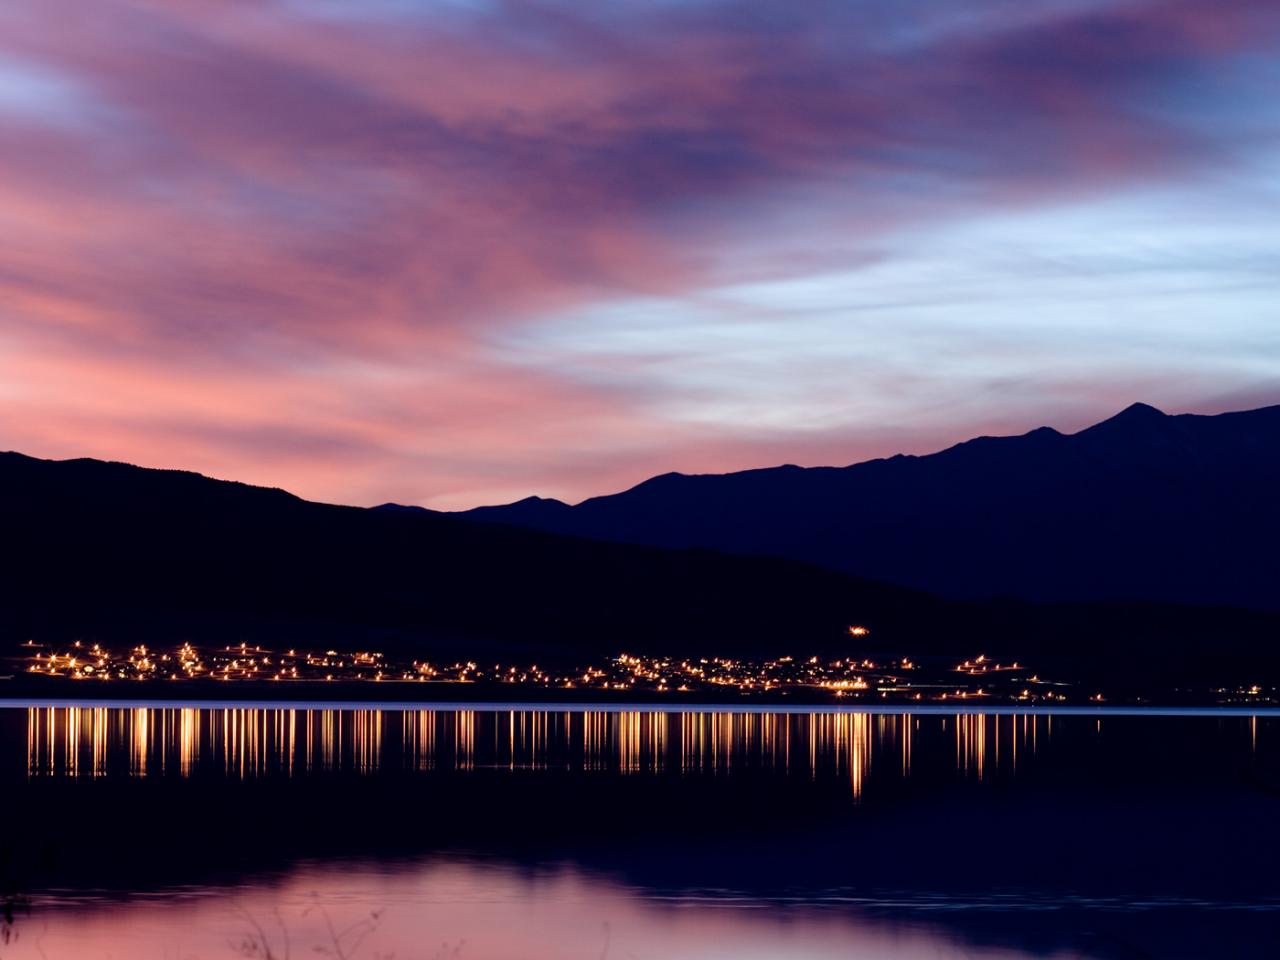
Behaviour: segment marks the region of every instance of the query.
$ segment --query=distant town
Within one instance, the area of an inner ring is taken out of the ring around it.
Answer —
[[[854,654],[842,657],[786,656],[760,660],[717,657],[642,656],[622,653],[601,663],[570,667],[495,662],[396,660],[374,651],[271,649],[245,643],[208,648],[185,643],[166,650],[142,644],[118,651],[80,640],[58,648],[28,640],[22,647],[21,669],[27,676],[85,682],[155,681],[236,683],[345,684],[353,683],[508,686],[550,691],[578,691],[665,697],[702,694],[783,697],[793,694],[834,700],[951,703],[968,701],[1039,705],[1107,703],[1107,692],[1046,676],[1018,659],[995,660],[979,654],[965,660],[902,657],[883,660]],[[1280,703],[1280,689],[1255,684],[1232,687],[1210,687],[1199,693],[1216,703],[1266,706]],[[855,625],[847,630],[852,641],[867,638],[869,630]]]

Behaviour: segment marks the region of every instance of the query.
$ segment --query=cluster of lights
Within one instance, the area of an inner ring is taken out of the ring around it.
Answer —
[[[1250,705],[1263,704],[1271,704],[1280,700],[1280,688],[1273,686],[1264,686],[1257,684],[1240,686],[1215,688],[1212,692],[1220,703],[1229,705],[1234,704]]]
[[[816,656],[801,660],[790,656],[760,661],[716,657],[712,658],[681,659],[668,657],[640,657],[623,654],[605,668],[583,672],[582,683],[610,689],[648,689],[683,692],[703,688],[730,687],[746,692],[770,691],[789,688],[822,688],[838,692],[870,689],[869,677],[874,674],[893,683],[901,682],[900,674],[917,669],[908,658],[881,666],[868,659],[842,658],[823,660]]]
[[[885,698],[940,701],[994,696],[1011,701],[1034,702],[1066,699],[1034,675],[1028,677],[1018,663],[997,664],[981,656],[958,665],[941,664],[929,669],[907,657],[879,662],[865,657],[803,658],[788,656],[764,660],[639,656],[623,654],[600,665],[566,669],[496,663],[411,661],[397,664],[378,652],[311,651],[294,649],[278,652],[245,643],[204,650],[187,642],[168,653],[140,645],[120,654],[78,641],[63,650],[48,650],[30,642],[27,672],[83,680],[174,680],[191,679],[273,681],[464,683],[531,685],[544,688],[673,694],[723,690],[751,694],[808,690],[825,692],[837,698]],[[866,628],[850,627],[851,636],[866,636]]]
[[[221,680],[300,680],[333,679],[339,675],[344,679],[379,679],[383,678],[382,654],[366,652],[341,654],[333,650],[317,653],[290,651],[280,654],[244,643],[205,651],[185,642],[169,654],[139,644],[118,655],[96,643],[89,645],[77,640],[65,650],[46,650],[32,641],[25,645],[32,650],[25,669],[29,673],[78,679],[129,680],[207,678]]]
[[[999,662],[982,655],[961,662],[929,663],[906,657],[879,661],[863,657],[784,657],[762,660],[621,655],[600,665],[571,668],[468,662],[390,661],[381,653],[292,650],[277,652],[244,643],[203,650],[187,642],[166,653],[141,644],[117,655],[96,643],[77,641],[62,649],[50,649],[29,641],[25,670],[31,674],[86,680],[174,680],[191,679],[277,681],[463,683],[523,685],[552,689],[667,694],[725,691],[785,695],[790,691],[816,691],[838,698],[947,702],[970,701],[1053,704],[1075,700],[1105,703],[1103,693],[1072,692],[1068,684],[1044,680],[1017,661]],[[1278,688],[1251,685],[1211,690],[1221,703],[1269,703],[1280,699]],[[865,637],[867,628],[849,627],[850,636]]]
[[[789,656],[760,661],[714,658],[685,659],[623,655],[614,660],[607,668],[583,672],[580,683],[605,690],[686,691],[729,687],[745,693],[798,690],[823,690],[839,698],[947,701],[989,697],[1012,702],[1041,703],[1066,701],[1065,684],[1046,682],[1017,663],[993,663],[984,654],[960,664],[926,665],[907,657],[883,661],[857,657],[819,658],[797,658]]]
[[[1017,661],[1007,664],[991,661],[984,655],[980,655],[971,660],[966,660],[955,668],[957,672],[963,672],[972,675],[1013,671],[1018,671],[1023,669]],[[1036,682],[1036,678],[1032,677],[1032,682]]]

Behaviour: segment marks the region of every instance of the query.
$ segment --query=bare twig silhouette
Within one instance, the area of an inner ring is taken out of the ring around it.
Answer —
[[[255,916],[246,908],[236,902],[235,909],[250,927],[250,931],[231,943],[231,947],[242,956],[256,960],[291,960],[292,946],[287,926],[277,908],[272,913],[280,932],[280,950],[276,949],[275,943]]]
[[[17,922],[19,916],[30,913],[30,901],[22,891],[22,886],[17,882],[12,855],[6,851],[0,857],[0,945],[8,945],[18,937]]]
[[[380,909],[370,911],[367,915],[340,929],[335,926],[329,912],[313,894],[313,903],[302,912],[303,917],[315,913],[322,919],[327,936],[327,943],[317,945],[312,948],[315,953],[339,960],[354,960],[363,944],[377,929],[384,911]],[[255,915],[237,903],[234,907],[249,929],[229,943],[230,948],[241,956],[253,960],[292,960],[292,943],[288,928],[278,909],[272,912],[279,930],[278,944]],[[388,956],[380,960],[391,960]]]

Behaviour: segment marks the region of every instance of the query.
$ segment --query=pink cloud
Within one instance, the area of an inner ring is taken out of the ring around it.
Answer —
[[[455,505],[547,488],[581,496],[672,467],[719,469],[809,452],[844,461],[848,433],[794,441],[747,425],[732,438],[655,418],[627,387],[585,384],[504,361],[491,347],[501,330],[561,311],[642,296],[694,296],[716,282],[795,269],[797,237],[845,236],[849,262],[875,257],[879,240],[901,226],[1109,191],[1222,163],[1233,147],[1161,116],[1167,80],[1240,54],[1277,51],[1280,27],[1271,3],[1135,3],[1007,24],[1000,4],[959,35],[890,44],[869,19],[822,4],[784,14],[733,3],[597,11],[508,3],[487,14],[457,12],[398,18],[305,18],[296,5],[41,0],[6,12],[0,54],[65,76],[79,100],[78,124],[0,113],[0,359],[6,374],[3,445],[51,455],[90,454],[202,469],[345,501],[436,498]],[[980,424],[939,424],[929,436],[954,436]]]

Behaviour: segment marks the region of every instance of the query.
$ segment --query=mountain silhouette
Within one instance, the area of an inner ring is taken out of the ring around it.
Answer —
[[[945,602],[794,562],[600,543],[490,525],[419,510],[365,509],[308,502],[283,491],[211,479],[197,474],[92,460],[48,461],[7,452],[0,455],[0,523],[4,534],[0,562],[0,634],[13,641],[51,634],[238,641],[253,637],[312,647],[334,644],[420,652],[516,651],[568,656],[650,650],[771,651],[799,636],[815,647],[840,639],[849,623],[872,620],[900,638],[926,634],[951,614]]]
[[[468,511],[467,517],[604,540],[671,547],[702,547],[744,555],[776,556],[952,597],[1014,597],[1039,601],[1085,601],[1120,598],[1280,609],[1280,406],[1214,416],[1168,415],[1146,404],[1134,404],[1108,420],[1069,436],[1045,426],[1017,437],[980,437],[928,456],[896,456],[841,468],[784,466],[719,475],[663,474],[616,495],[593,498],[574,506],[536,498]]]
[[[849,624],[869,625],[872,635],[855,646],[862,652],[937,654],[1007,653],[1065,665],[1105,663],[1113,675],[1151,680],[1153,662],[1166,675],[1203,679],[1217,671],[1225,678],[1276,665],[1272,641],[1280,632],[1280,613],[1149,603],[1043,604],[942,598],[794,560],[595,541],[405,507],[359,508],[308,502],[281,490],[96,460],[50,461],[0,453],[0,641],[88,639],[135,643],[257,643],[277,647],[372,649],[418,657],[506,657],[577,663],[626,651],[685,655],[797,655],[851,651]],[[529,510],[571,510],[531,500]]]

